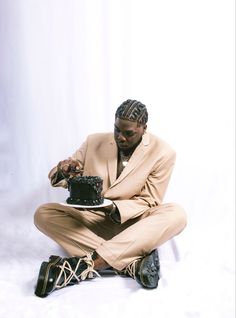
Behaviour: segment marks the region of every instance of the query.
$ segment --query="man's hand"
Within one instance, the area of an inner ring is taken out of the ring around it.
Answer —
[[[81,174],[82,170],[80,167],[80,162],[74,159],[70,158],[59,162],[57,166],[58,172],[59,173],[66,179],[76,176]]]
[[[112,222],[116,224],[120,224],[121,220],[119,211],[118,209],[114,203],[112,203],[112,204],[108,206],[103,208],[103,210],[106,216],[108,216]]]

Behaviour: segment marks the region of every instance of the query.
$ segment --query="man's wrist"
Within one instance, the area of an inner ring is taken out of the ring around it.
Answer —
[[[113,223],[120,224],[121,222],[120,214],[118,209],[116,205],[113,202],[112,208],[108,215],[109,215],[109,217],[112,221]]]

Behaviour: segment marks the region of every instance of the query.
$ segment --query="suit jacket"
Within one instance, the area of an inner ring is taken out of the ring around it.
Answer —
[[[175,151],[163,140],[149,133],[144,134],[141,142],[135,150],[126,166],[118,178],[116,179],[118,158],[118,150],[114,138],[113,133],[96,133],[98,134],[89,135],[86,140],[77,151],[73,154],[72,158],[79,160],[83,169],[83,175],[100,176],[103,180],[103,196],[113,201],[117,207],[120,213],[122,223],[131,218],[137,217],[151,208],[161,204],[171,175],[175,160]],[[57,168],[55,167],[49,172],[49,177],[53,186],[60,186],[67,187],[66,180],[57,181]]]

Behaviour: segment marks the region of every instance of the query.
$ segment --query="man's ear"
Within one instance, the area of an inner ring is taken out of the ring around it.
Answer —
[[[147,124],[145,124],[143,128],[144,130],[144,132],[146,132],[147,126]]]

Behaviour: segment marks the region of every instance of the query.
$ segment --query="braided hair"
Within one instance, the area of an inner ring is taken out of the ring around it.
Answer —
[[[136,100],[134,100],[128,99],[120,105],[117,109],[115,114],[115,118],[118,118],[128,120],[133,122],[137,122],[142,125],[146,125],[146,124],[148,120],[148,113],[145,105],[140,102]]]

